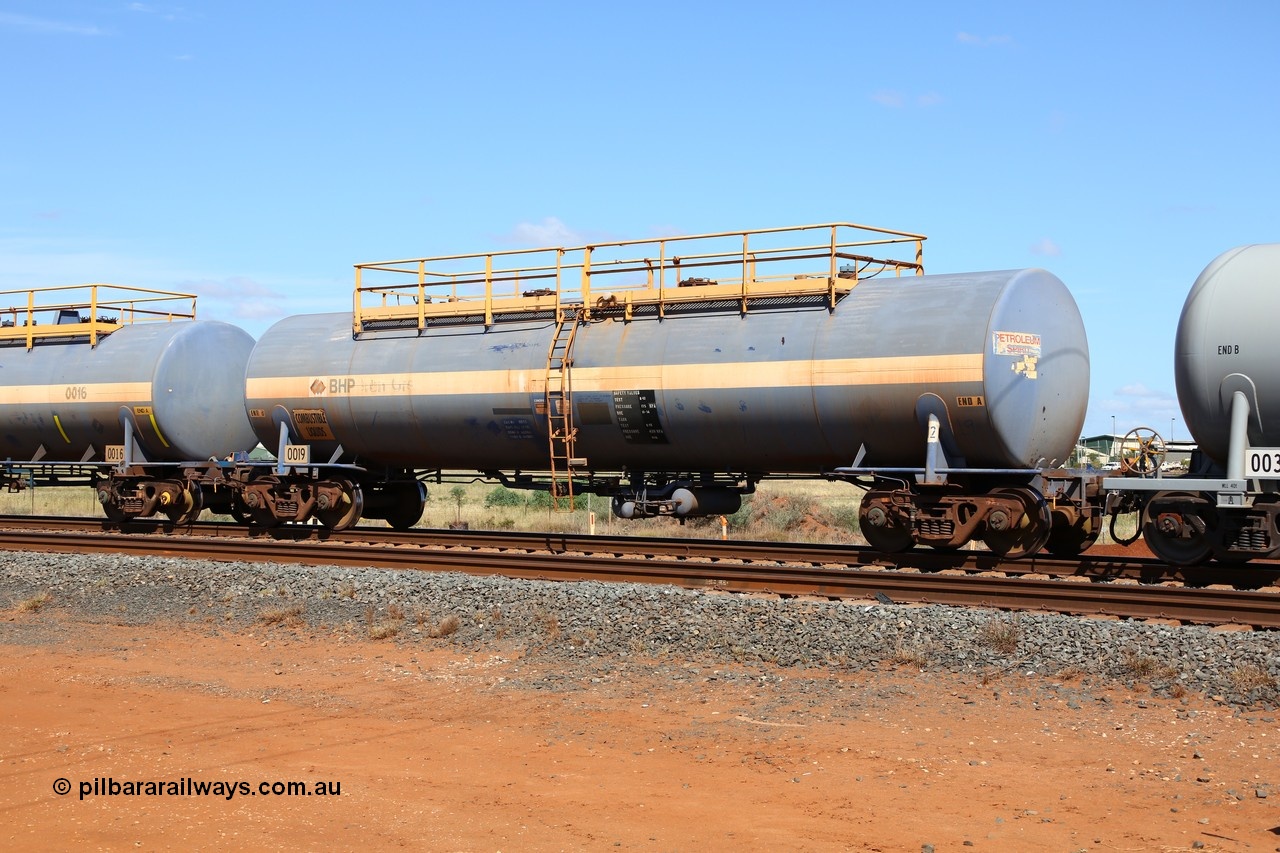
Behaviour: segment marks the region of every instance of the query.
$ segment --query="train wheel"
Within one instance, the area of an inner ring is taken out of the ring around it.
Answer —
[[[197,485],[191,488],[184,488],[178,500],[173,504],[164,508],[163,513],[176,525],[187,525],[194,522],[203,509],[203,494]]]
[[[1197,565],[1207,561],[1212,554],[1212,531],[1216,524],[1214,509],[1206,499],[1195,493],[1183,492],[1159,492],[1149,501],[1143,511],[1141,526],[1143,538],[1154,555],[1161,560],[1172,565],[1187,566]]]
[[[1057,523],[1061,515],[1055,514],[1054,523],[1045,547],[1048,552],[1058,557],[1071,557],[1081,554],[1095,543],[1101,532],[1100,520],[1087,518],[1079,519],[1075,524],[1065,523]]]
[[[117,524],[125,522],[129,518],[119,505],[110,491],[104,487],[97,490],[97,498],[104,512],[105,517],[110,521]]]
[[[859,529],[871,548],[886,553],[897,553],[911,549],[915,543],[910,529],[892,524],[882,508],[874,505],[868,508],[864,505],[859,512]]]
[[[231,503],[228,509],[228,515],[237,523],[244,526],[250,526],[254,524],[255,518],[253,511],[249,508],[238,498],[234,498]]]
[[[388,495],[393,502],[393,508],[387,511],[385,518],[390,527],[397,530],[407,530],[413,527],[421,518],[424,511],[427,494],[426,486],[419,482],[393,484],[388,490]]]
[[[323,526],[330,530],[341,531],[355,525],[361,518],[363,511],[363,492],[360,486],[347,483],[342,483],[343,500],[334,506],[324,509],[316,509],[313,513]]]
[[[1035,554],[1045,546],[1052,533],[1052,520],[1049,508],[1042,495],[1035,489],[1028,487],[997,489],[989,494],[996,497],[1013,497],[1023,504],[1023,516],[1019,523],[1006,529],[996,529],[993,525],[996,520],[993,513],[988,516],[987,528],[983,536],[983,541],[991,551],[1005,559],[1018,559]]]

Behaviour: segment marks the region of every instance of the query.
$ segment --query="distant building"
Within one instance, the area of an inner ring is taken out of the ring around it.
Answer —
[[[1101,434],[1089,437],[1082,437],[1073,456],[1078,466],[1090,464],[1100,468],[1102,464],[1120,461],[1125,449],[1125,435]],[[1194,441],[1171,441],[1165,440],[1166,452],[1164,463],[1186,467],[1192,453],[1198,448]]]

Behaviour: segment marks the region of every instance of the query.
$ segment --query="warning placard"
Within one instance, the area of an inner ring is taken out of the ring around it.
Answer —
[[[993,350],[996,355],[1025,356],[1041,356],[1041,337],[1037,334],[1021,332],[1013,332],[993,331]]]
[[[293,409],[292,415],[298,434],[303,438],[310,441],[336,440],[327,421],[326,412],[322,409]]]

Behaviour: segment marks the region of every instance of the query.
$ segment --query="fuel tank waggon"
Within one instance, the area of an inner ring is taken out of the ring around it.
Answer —
[[[923,276],[921,235],[839,223],[585,246],[358,264],[353,313],[289,317],[267,331],[252,352],[246,375],[246,405],[258,438],[325,481],[326,507],[349,507],[343,525],[370,505],[385,513],[428,471],[478,471],[512,485],[549,490],[554,500],[582,491],[609,496],[615,513],[626,518],[732,513],[763,476],[832,476],[868,489],[880,546],[890,551],[921,542],[954,548],[988,528],[1003,553],[1032,553],[1050,534],[1045,494],[1035,489],[1040,469],[1066,459],[1083,423],[1088,384],[1087,342],[1077,308],[1062,281],[1040,269]],[[301,507],[308,499],[305,482],[281,478],[257,486],[256,506]],[[1060,503],[1068,525],[1084,525],[1083,503]],[[1091,530],[1079,530],[1068,545],[1090,542]],[[914,485],[916,470],[928,496]]]
[[[0,458],[11,461],[70,462],[105,462],[110,448],[124,445],[128,428],[139,460],[173,462],[208,459],[251,449],[257,443],[243,409],[243,371],[254,342],[248,333],[227,323],[189,319],[193,313],[169,304],[191,296],[104,285],[23,291],[22,306],[4,310],[0,336]]]
[[[952,464],[1024,468],[1068,456],[1083,422],[1089,378],[1087,344],[1079,314],[1066,287],[1050,273],[1035,269],[950,275],[890,277],[862,280],[830,310],[820,295],[752,306],[745,314],[733,301],[711,301],[681,313],[622,316],[603,310],[575,328],[569,372],[576,455],[595,471],[741,471],[815,474],[847,463],[865,446],[865,465],[919,465],[925,448],[926,412],[941,412]],[[282,421],[326,458],[339,448],[351,460],[417,468],[547,470],[549,441],[548,358],[559,329],[554,315],[471,325],[429,325],[422,330],[372,329],[353,338],[350,314],[290,316],[263,334],[247,365],[247,402],[258,438],[274,448]]]

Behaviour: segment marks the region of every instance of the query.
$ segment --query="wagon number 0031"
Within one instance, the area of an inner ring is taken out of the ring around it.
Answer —
[[[1264,448],[1260,447],[1247,449],[1245,461],[1245,478],[1253,478],[1280,479],[1280,448]]]

